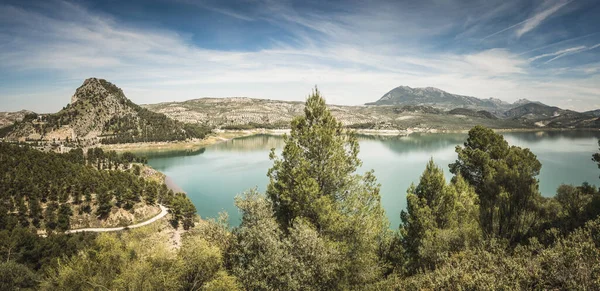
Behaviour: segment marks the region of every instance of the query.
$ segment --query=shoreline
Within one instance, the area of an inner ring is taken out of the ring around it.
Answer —
[[[165,174],[164,182],[168,189],[173,191],[175,193],[183,193],[187,195],[187,194],[183,188],[182,188],[176,183],[167,175]]]
[[[162,142],[128,143],[124,144],[98,145],[105,150],[113,150],[119,152],[129,151],[130,152],[165,152],[181,150],[186,150],[190,151],[199,150],[208,146],[238,138],[251,136],[259,134],[280,135],[289,134],[290,129],[253,129],[249,130],[218,130],[203,139],[192,140],[188,141]],[[467,133],[471,129],[450,130],[415,128],[406,130],[380,129],[361,129],[353,130],[359,135],[382,136],[406,136],[416,133],[438,134],[457,133]],[[600,131],[600,129],[588,128],[502,128],[498,129],[491,129],[495,132],[503,133],[506,132],[535,132],[578,131]]]

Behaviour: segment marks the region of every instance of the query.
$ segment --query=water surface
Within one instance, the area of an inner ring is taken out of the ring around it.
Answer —
[[[279,153],[284,144],[281,136],[258,135],[231,140],[194,152],[146,153],[151,166],[167,175],[188,194],[202,217],[216,217],[220,211],[228,211],[231,225],[239,224],[239,214],[234,205],[234,197],[246,190],[256,187],[263,193],[269,180],[265,175],[272,164],[268,157],[271,148],[276,148]],[[400,224],[399,212],[406,207],[406,190],[412,183],[416,183],[427,162],[431,158],[444,169],[448,180],[451,176],[447,165],[456,160],[455,146],[464,143],[467,134],[414,134],[404,137],[384,137],[360,136],[360,157],[364,163],[361,172],[374,169],[381,187],[382,203],[394,229]],[[539,176],[541,193],[545,196],[553,196],[558,186],[563,183],[578,185],[586,181],[597,185],[600,172],[595,163],[591,161],[591,155],[598,150],[598,142],[600,132],[574,132],[538,132],[504,133],[506,140],[513,145],[530,148],[542,163],[542,169]]]

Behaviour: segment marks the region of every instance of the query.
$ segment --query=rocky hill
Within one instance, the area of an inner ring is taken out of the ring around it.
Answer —
[[[9,140],[75,141],[93,144],[98,142],[111,143],[153,141],[184,140],[190,138],[202,138],[207,131],[204,127],[186,124],[169,118],[162,114],[150,111],[135,104],[128,99],[120,88],[103,79],[91,78],[84,81],[71,98],[71,102],[56,114],[28,114],[8,132],[5,137]]]
[[[413,88],[406,86],[400,86],[384,94],[378,101],[365,104],[368,105],[423,105],[445,110],[451,110],[457,108],[464,108],[476,110],[483,110],[499,115],[508,110],[515,107],[533,102],[526,99],[519,100],[512,104],[506,102],[495,98],[481,99],[475,97],[452,94],[442,90],[433,87],[419,88]]]

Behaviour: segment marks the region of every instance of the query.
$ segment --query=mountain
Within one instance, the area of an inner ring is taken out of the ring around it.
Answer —
[[[509,110],[504,113],[504,117],[508,119],[519,120],[524,123],[528,124],[532,124],[538,127],[567,128],[596,128],[600,127],[600,118],[594,116],[587,113],[582,113],[563,109],[538,103],[527,103]]]
[[[511,104],[515,107],[532,103],[543,105],[546,105],[542,103],[537,101],[531,101],[527,99],[523,98],[518,100]]]
[[[484,110],[492,113],[496,115],[500,115],[504,112],[512,108],[525,104],[533,103],[526,99],[519,100],[512,104],[496,98],[480,99],[476,97],[452,94],[436,88],[431,87],[421,88],[413,88],[406,86],[400,86],[383,95],[378,101],[364,104],[366,105],[424,105],[446,110],[451,110],[457,108],[464,108],[476,110]]]
[[[34,112],[27,110],[19,110],[21,111],[13,112],[0,112],[0,128],[3,128],[12,125],[16,122],[23,120],[26,115],[34,113]]]
[[[504,115],[507,118],[518,118],[534,120],[544,119],[556,117],[564,114],[577,113],[573,111],[565,110],[559,108],[536,103],[527,103],[511,109],[505,112]]]
[[[464,108],[456,108],[449,111],[448,112],[449,114],[456,115],[462,115],[476,117],[492,119],[498,119],[498,117],[487,111],[483,110],[476,111],[476,110]]]
[[[596,109],[598,110],[593,110],[584,112],[584,114],[595,117],[600,117],[600,109]]]
[[[184,140],[190,138],[202,138],[208,132],[207,128],[197,125],[186,124],[169,118],[163,114],[152,112],[137,105],[127,98],[121,89],[106,80],[94,78],[89,78],[84,81],[71,98],[71,103],[55,114],[28,114],[22,121],[18,122],[10,132],[6,134],[6,139],[13,140],[74,141],[85,144],[134,142]]]

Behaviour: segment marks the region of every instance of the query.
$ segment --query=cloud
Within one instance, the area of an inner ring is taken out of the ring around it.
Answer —
[[[532,16],[522,21],[503,29],[488,35],[480,40],[485,40],[509,30],[513,29],[520,26],[520,28],[516,30],[515,35],[519,38],[523,35],[531,31],[541,24],[545,20],[560,9],[575,0],[569,0],[571,1],[558,3],[546,9],[540,11],[536,13]]]
[[[528,60],[531,62],[535,61],[539,59],[554,56],[558,56],[583,50],[587,47],[585,46],[576,46],[578,47],[574,47],[561,50],[551,53],[542,54],[531,58]]]
[[[531,60],[506,48],[481,48],[459,52],[433,50],[422,40],[447,31],[447,27],[435,27],[437,22],[419,27],[414,11],[401,11],[409,23],[403,26],[403,19],[392,8],[378,11],[367,6],[326,16],[319,13],[300,13],[281,3],[260,15],[249,13],[258,20],[273,15],[268,19],[291,34],[297,42],[285,42],[254,51],[206,49],[175,31],[150,26],[133,26],[68,2],[56,2],[58,13],[34,12],[10,6],[0,6],[0,34],[13,36],[0,49],[0,72],[13,74],[44,71],[52,82],[73,90],[87,77],[95,76],[105,78],[121,87],[134,102],[149,103],[205,97],[245,96],[286,100],[302,100],[316,83],[331,103],[354,105],[372,101],[398,85],[417,87],[433,86],[454,93],[485,98],[494,97],[509,101],[526,98],[560,106],[564,96],[575,96],[582,100],[593,100],[600,95],[595,76],[576,81],[549,77],[541,79],[530,65]],[[13,100],[31,95],[28,107],[38,105],[40,99],[59,108],[69,100],[63,89],[40,87],[33,78],[31,84],[17,89],[6,83],[0,83],[0,100]],[[1,102],[8,109],[28,102]],[[386,34],[381,33],[390,27],[405,27]],[[545,57],[554,57],[566,52],[558,51]],[[39,111],[52,111],[46,107]]]
[[[534,29],[550,16],[566,5],[572,2],[573,0],[566,2],[558,3],[544,10],[538,12],[533,16],[526,20],[521,28],[517,29],[516,34],[518,38],[525,34]]]
[[[512,54],[507,49],[492,49],[475,54],[466,56],[465,60],[473,66],[484,70],[496,75],[511,74],[521,74],[525,73],[524,66],[526,65],[526,61]]]
[[[175,0],[182,3],[196,6],[205,9],[222,14],[223,15],[231,17],[239,20],[246,21],[255,21],[256,19],[247,15],[242,14],[230,9],[218,6],[215,5],[206,1],[198,0]]]
[[[597,44],[590,47],[586,46],[578,46],[560,50],[555,52],[543,54],[533,57],[529,59],[529,62],[533,62],[539,59],[545,58],[548,57],[553,57],[550,59],[543,63],[547,64],[555,60],[568,56],[591,50],[600,47],[600,44]]]

